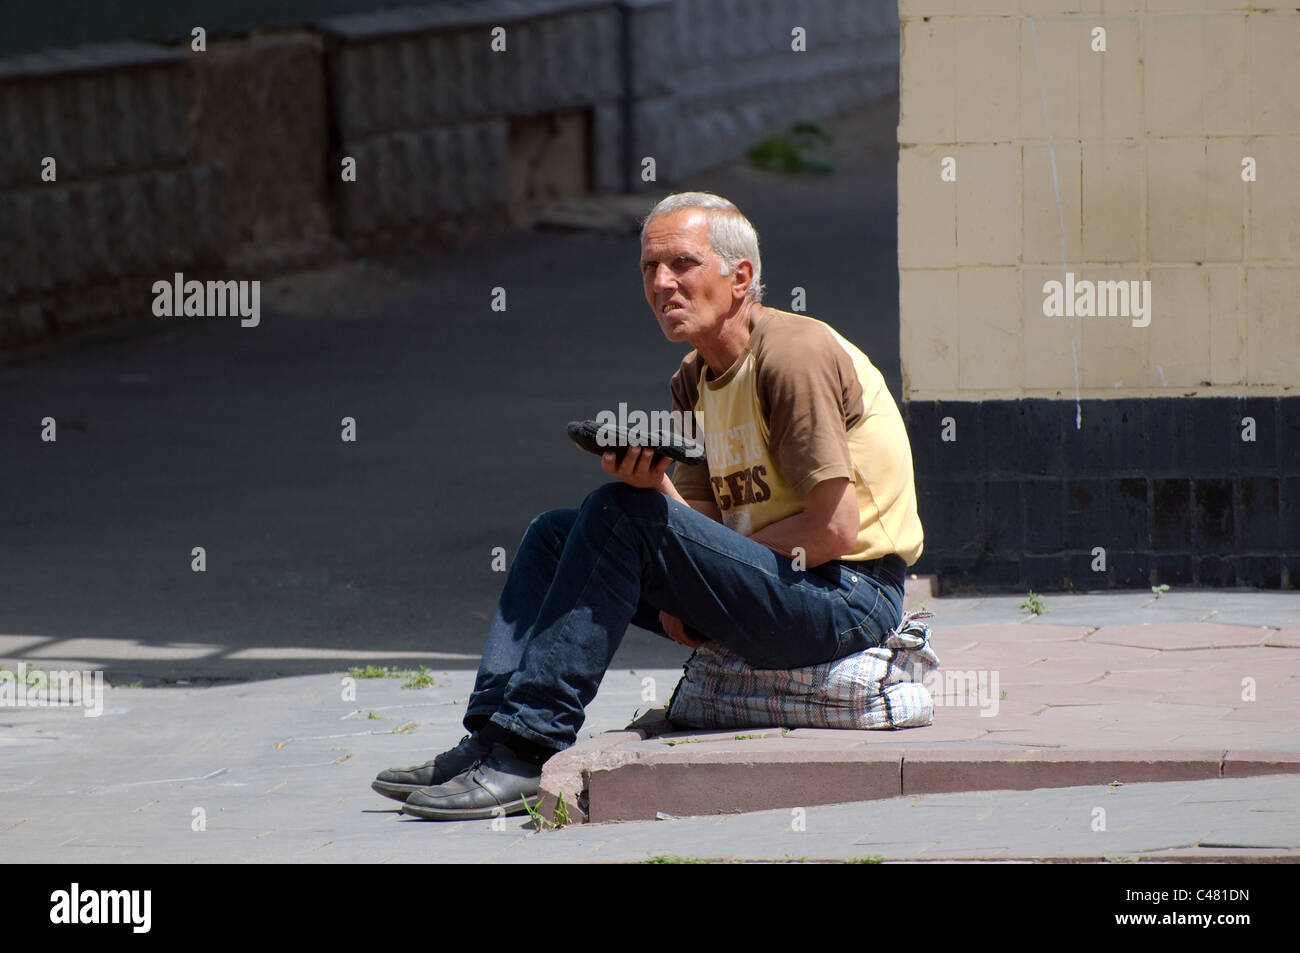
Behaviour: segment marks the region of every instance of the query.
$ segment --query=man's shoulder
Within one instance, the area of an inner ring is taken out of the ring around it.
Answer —
[[[680,397],[683,403],[688,406],[693,405],[698,395],[699,384],[703,370],[704,363],[698,351],[693,349],[683,359],[677,370],[670,380],[670,392]]]
[[[847,359],[851,363],[857,349],[831,326],[825,322],[809,316],[768,308],[769,313],[758,329],[758,339],[754,348],[755,360],[761,370],[778,371],[782,368],[810,363],[836,363]]]
[[[704,363],[698,350],[692,349],[682,360],[672,379],[676,381],[681,380],[685,382],[697,382],[703,373]]]

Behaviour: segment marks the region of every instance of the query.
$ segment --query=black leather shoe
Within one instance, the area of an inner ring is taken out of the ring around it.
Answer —
[[[413,792],[402,809],[402,813],[429,820],[457,820],[486,818],[526,813],[525,800],[530,808],[539,800],[541,766],[516,758],[508,748],[497,743],[486,757],[446,783]]]
[[[420,789],[445,783],[460,774],[487,754],[486,748],[479,742],[477,733],[464,736],[456,747],[439,755],[425,764],[409,768],[384,770],[372,784],[372,789],[385,796],[404,802],[411,793]]]

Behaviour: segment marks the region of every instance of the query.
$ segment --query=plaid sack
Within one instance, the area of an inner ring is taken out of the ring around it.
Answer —
[[[922,682],[940,663],[930,645],[930,626],[924,620],[932,617],[932,612],[908,612],[882,645],[832,662],[795,669],[754,669],[737,654],[714,642],[703,643],[686,662],[683,675],[670,700],[667,713],[671,722],[683,727],[700,729],[786,727],[862,729],[906,728],[932,724],[934,700]]]

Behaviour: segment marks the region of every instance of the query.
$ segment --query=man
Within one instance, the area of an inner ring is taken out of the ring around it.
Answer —
[[[630,622],[692,647],[715,639],[759,668],[789,668],[821,663],[878,645],[901,618],[904,568],[917,560],[922,546],[908,440],[899,412],[878,371],[861,352],[820,321],[763,307],[760,257],[755,229],[731,202],[709,193],[680,193],[660,201],[643,225],[641,265],[645,296],[668,340],[693,345],[670,384],[674,409],[693,421],[706,446],[706,466],[679,466],[671,480],[651,449],[630,448],[619,463],[610,451],[601,466],[618,480],[591,492],[579,509],[551,510],[532,520],[506,579],[463,724],[471,732],[457,747],[418,767],[381,772],[373,788],[406,803],[402,812],[427,819],[463,819],[521,812],[537,798],[542,762],[574,742],[589,704]]]

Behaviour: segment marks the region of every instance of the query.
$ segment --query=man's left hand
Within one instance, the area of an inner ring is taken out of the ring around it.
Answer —
[[[672,462],[671,458],[662,455],[656,463],[653,449],[630,445],[624,454],[621,462],[616,461],[616,455],[612,450],[602,454],[602,466],[605,471],[628,485],[641,488],[661,490],[664,482],[666,473]]]

